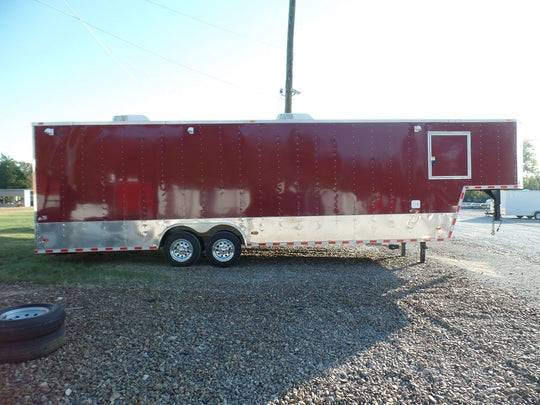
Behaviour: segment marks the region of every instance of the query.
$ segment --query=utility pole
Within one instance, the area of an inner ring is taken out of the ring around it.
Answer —
[[[285,113],[292,113],[292,102],[293,90],[292,86],[293,66],[293,51],[294,33],[295,11],[295,0],[290,0],[289,7],[288,31],[287,46],[286,86],[285,89]]]

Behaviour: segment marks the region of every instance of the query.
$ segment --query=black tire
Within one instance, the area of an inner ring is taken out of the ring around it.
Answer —
[[[65,316],[65,312],[63,308],[56,304],[47,304],[39,303],[37,304],[29,304],[5,308],[0,311],[0,342],[13,342],[32,339],[49,334],[55,331],[64,324]]]
[[[189,266],[195,263],[199,260],[201,253],[201,244],[198,238],[192,233],[185,231],[179,231],[181,232],[176,232],[168,236],[164,245],[164,254],[169,263],[175,266],[182,267]]]
[[[536,212],[535,211],[534,217],[536,220],[540,220],[540,211]]]
[[[65,342],[65,327],[62,325],[61,327],[49,334],[32,339],[19,341],[20,342],[0,342],[0,363],[12,363],[32,360],[49,354],[61,347]]]
[[[208,260],[213,266],[222,267],[227,267],[233,265],[238,262],[241,254],[241,243],[238,237],[233,233],[226,231],[219,231],[208,240],[206,246],[206,256]]]

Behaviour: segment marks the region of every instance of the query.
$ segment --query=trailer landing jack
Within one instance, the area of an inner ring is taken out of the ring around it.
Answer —
[[[401,258],[406,256],[406,243],[401,241],[400,245],[394,244],[389,245],[388,247],[393,250],[400,249]],[[420,242],[420,251],[419,262],[421,263],[425,263],[426,257],[426,251],[427,247],[426,242]]]
[[[426,251],[427,247],[426,242],[420,242],[420,249],[419,262],[421,263],[425,263],[426,259]]]

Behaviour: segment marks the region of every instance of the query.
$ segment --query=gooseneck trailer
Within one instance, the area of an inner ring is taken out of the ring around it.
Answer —
[[[238,261],[242,247],[390,244],[442,241],[451,237],[465,192],[469,190],[517,189],[521,186],[516,121],[347,121],[280,120],[274,121],[218,122],[163,122],[117,121],[97,123],[33,123],[35,155],[35,253],[55,253],[154,250],[162,248],[169,263],[185,267],[196,262],[204,250],[210,263],[219,266],[228,266]]]

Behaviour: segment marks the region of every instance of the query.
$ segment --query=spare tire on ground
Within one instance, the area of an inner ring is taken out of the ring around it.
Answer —
[[[59,305],[38,303],[39,304],[29,304],[11,307],[0,310],[0,363],[26,361],[46,355],[59,348],[65,342],[65,330],[64,326],[65,312]]]
[[[7,342],[25,340],[45,335],[57,330],[60,326],[64,324],[65,316],[65,312],[63,308],[56,304],[45,304],[40,303],[36,304],[29,304],[11,307],[0,310],[0,342]]]
[[[0,363],[10,363],[21,362],[38,358],[49,354],[56,350],[64,344],[65,340],[65,327],[62,325],[61,327],[51,333],[32,339],[15,342],[0,342]]]

